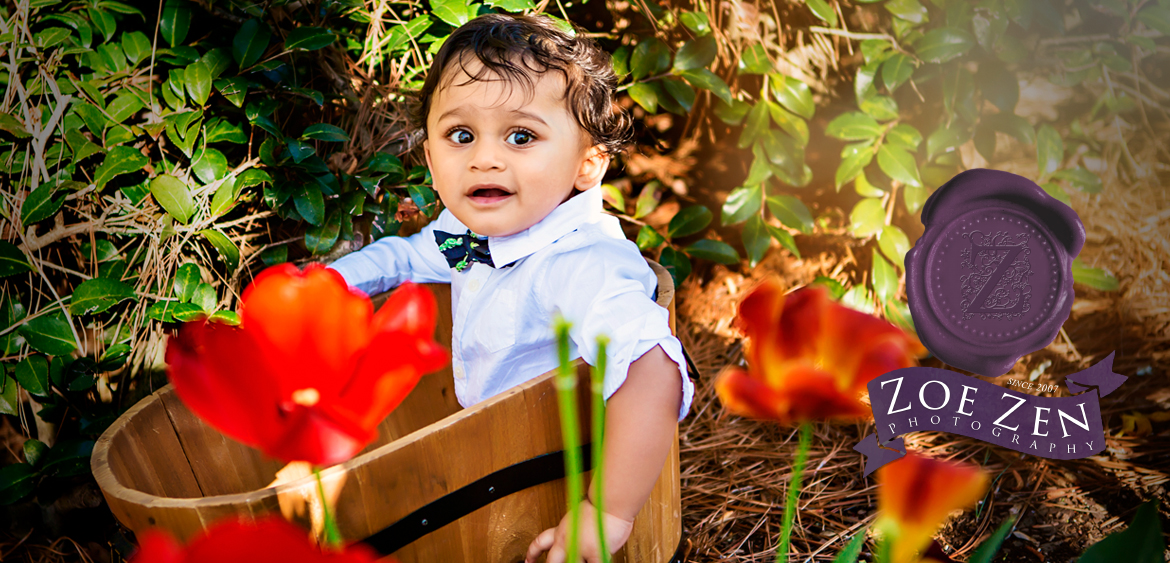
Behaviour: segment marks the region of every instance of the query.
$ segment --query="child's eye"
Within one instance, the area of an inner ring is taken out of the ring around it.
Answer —
[[[470,132],[460,129],[449,131],[446,137],[457,144],[466,144],[471,142],[474,138]]]
[[[513,144],[520,145],[525,145],[530,143],[536,138],[531,132],[524,130],[518,130],[508,134],[508,139],[512,139]]]

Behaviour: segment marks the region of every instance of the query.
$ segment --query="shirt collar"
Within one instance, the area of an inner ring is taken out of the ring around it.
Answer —
[[[617,219],[603,213],[602,191],[599,185],[578,194],[557,207],[543,219],[526,230],[505,237],[489,237],[488,243],[493,262],[497,268],[504,266],[531,255],[577,229],[584,224],[601,222],[607,234],[624,238]]]

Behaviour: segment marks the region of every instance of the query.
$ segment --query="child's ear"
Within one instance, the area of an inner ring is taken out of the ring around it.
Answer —
[[[610,156],[603,150],[601,145],[596,145],[591,147],[587,150],[586,157],[582,163],[578,176],[574,184],[575,188],[580,191],[584,191],[599,185],[608,168],[610,160]]]
[[[424,139],[422,144],[424,151],[425,158],[427,165],[428,169],[433,171],[431,159],[431,155],[429,149],[429,139]]]

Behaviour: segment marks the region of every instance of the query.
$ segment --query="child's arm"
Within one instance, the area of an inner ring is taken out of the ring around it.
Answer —
[[[450,283],[451,278],[450,267],[438,247],[433,233],[437,229],[452,232],[461,232],[467,229],[447,210],[443,210],[439,216],[417,233],[408,237],[387,236],[355,252],[348,254],[328,265],[340,273],[348,284],[372,296],[394,288],[406,281],[421,283]]]
[[[648,499],[665,462],[675,435],[677,420],[683,395],[679,380],[679,366],[657,345],[631,364],[625,381],[607,402],[603,494],[603,507],[605,514],[606,547],[611,553],[624,545],[632,529],[632,521]],[[547,563],[565,563],[569,518],[567,514],[556,528],[551,528],[538,535],[527,550],[526,563],[534,563],[542,552],[548,551]],[[592,501],[596,499],[596,479],[589,489],[588,502],[582,502],[582,519],[579,543],[581,556],[589,563],[601,562],[596,527],[596,513]]]

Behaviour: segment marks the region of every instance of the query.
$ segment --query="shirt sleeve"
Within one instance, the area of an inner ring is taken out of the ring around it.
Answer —
[[[372,296],[392,289],[406,281],[418,283],[451,283],[451,268],[438,248],[434,233],[436,229],[451,232],[462,232],[467,229],[445,208],[437,219],[428,224],[417,233],[408,237],[387,236],[357,251],[344,256],[328,265],[341,274],[348,284]]]
[[[551,264],[542,288],[552,298],[553,304],[571,324],[570,337],[581,357],[593,365],[597,356],[597,335],[606,335],[609,339],[606,356],[608,365],[603,387],[603,396],[607,401],[626,380],[630,364],[655,347],[660,346],[677,367],[682,393],[678,420],[682,420],[689,410],[693,397],[694,387],[688,376],[681,343],[670,331],[668,311],[650,299],[658,282],[655,274],[632,243],[624,239],[603,241],[562,254]]]

